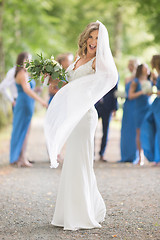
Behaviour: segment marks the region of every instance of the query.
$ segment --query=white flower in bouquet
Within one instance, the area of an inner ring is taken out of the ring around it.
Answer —
[[[51,59],[53,61],[55,61],[54,56],[52,54]]]
[[[62,67],[54,58],[54,56],[51,56],[51,60],[54,66],[56,72],[57,71],[60,69],[62,69]]]
[[[53,65],[57,64],[55,65],[59,64],[54,58],[54,56],[51,56],[51,61],[53,64]]]
[[[149,80],[145,80],[141,82],[141,87],[142,91],[144,94],[148,94],[152,93],[152,84]]]

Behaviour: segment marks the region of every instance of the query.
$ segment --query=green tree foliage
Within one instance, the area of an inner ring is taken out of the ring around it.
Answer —
[[[82,1],[74,0],[25,0],[21,1],[17,0],[5,0],[3,19],[3,32],[2,32],[6,66],[6,70],[15,63],[15,60],[18,53],[22,51],[29,51],[34,55],[41,52],[47,56],[48,58],[51,54],[56,55],[61,52],[71,51],[75,54],[77,47],[77,40],[80,33],[89,22],[99,20],[103,22],[107,27],[109,32],[111,48],[116,57],[119,57],[143,54],[143,50],[150,46],[152,46],[159,42],[159,38],[157,28],[160,16],[158,6],[160,5],[159,0],[105,0],[80,0]]]
[[[4,52],[3,39],[2,35],[3,27],[3,20],[4,4],[4,0],[0,0],[0,79],[3,79],[4,75],[5,62],[4,59]]]
[[[42,52],[45,57],[50,57],[50,55],[56,55],[63,52],[71,52],[76,53],[78,36],[89,22],[99,20],[103,22],[107,26],[109,34],[111,48],[116,60],[117,64],[121,71],[127,63],[127,59],[132,56],[136,56],[149,62],[152,54],[158,52],[159,48],[158,44],[160,40],[159,39],[157,27],[160,20],[159,0],[99,0],[97,3],[97,0],[66,0],[25,0],[21,1],[17,0],[6,0],[4,5],[3,22],[2,34],[3,42],[3,51],[5,54],[5,71],[7,71],[15,62],[18,53],[22,51],[28,51],[35,55]]]
[[[51,53],[53,49],[58,49],[59,42],[57,38],[53,37],[57,34],[56,28],[53,26],[60,20],[55,17],[47,15],[47,11],[51,6],[52,1],[44,0],[25,0],[21,1],[17,0],[9,0],[5,2],[4,13],[3,35],[5,55],[6,59],[6,66],[11,66],[15,61],[17,54],[22,51],[28,51],[34,54],[37,52],[41,52],[43,51],[47,53]]]
[[[154,42],[158,43],[159,45],[160,41],[159,32],[160,14],[160,1],[158,0],[136,0],[137,4],[137,13],[143,15],[143,18],[146,22],[149,30],[154,36]]]

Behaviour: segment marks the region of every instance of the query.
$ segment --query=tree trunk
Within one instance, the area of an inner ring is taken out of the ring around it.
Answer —
[[[114,42],[114,47],[113,54],[116,59],[117,57],[117,59],[121,57],[122,43],[122,33],[123,25],[122,16],[122,12],[123,10],[121,6],[118,6],[115,13],[115,27]]]
[[[0,81],[2,81],[4,77],[5,73],[5,60],[4,53],[3,42],[3,38],[2,34],[3,30],[3,18],[4,4],[4,0],[0,0]]]

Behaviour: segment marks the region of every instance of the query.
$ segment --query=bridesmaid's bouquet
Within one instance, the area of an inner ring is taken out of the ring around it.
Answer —
[[[143,93],[146,94],[151,94],[152,92],[152,85],[151,81],[147,80],[145,80],[141,82],[141,88]]]
[[[58,87],[60,88],[65,84],[63,83],[68,83],[67,78],[66,80],[66,75],[65,71],[60,64],[56,61],[52,55],[50,59],[48,59],[44,58],[41,53],[41,55],[36,54],[38,55],[38,58],[30,61],[28,59],[25,63],[25,66],[33,79],[38,80],[45,86],[49,85],[49,81],[50,79],[55,80],[55,79],[58,80]]]

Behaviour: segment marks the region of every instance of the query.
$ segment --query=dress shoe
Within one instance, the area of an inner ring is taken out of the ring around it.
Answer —
[[[34,164],[35,162],[36,161],[28,160],[29,163]]]
[[[99,160],[105,162],[109,162],[105,159],[104,159],[103,155],[102,157],[101,155]]]

